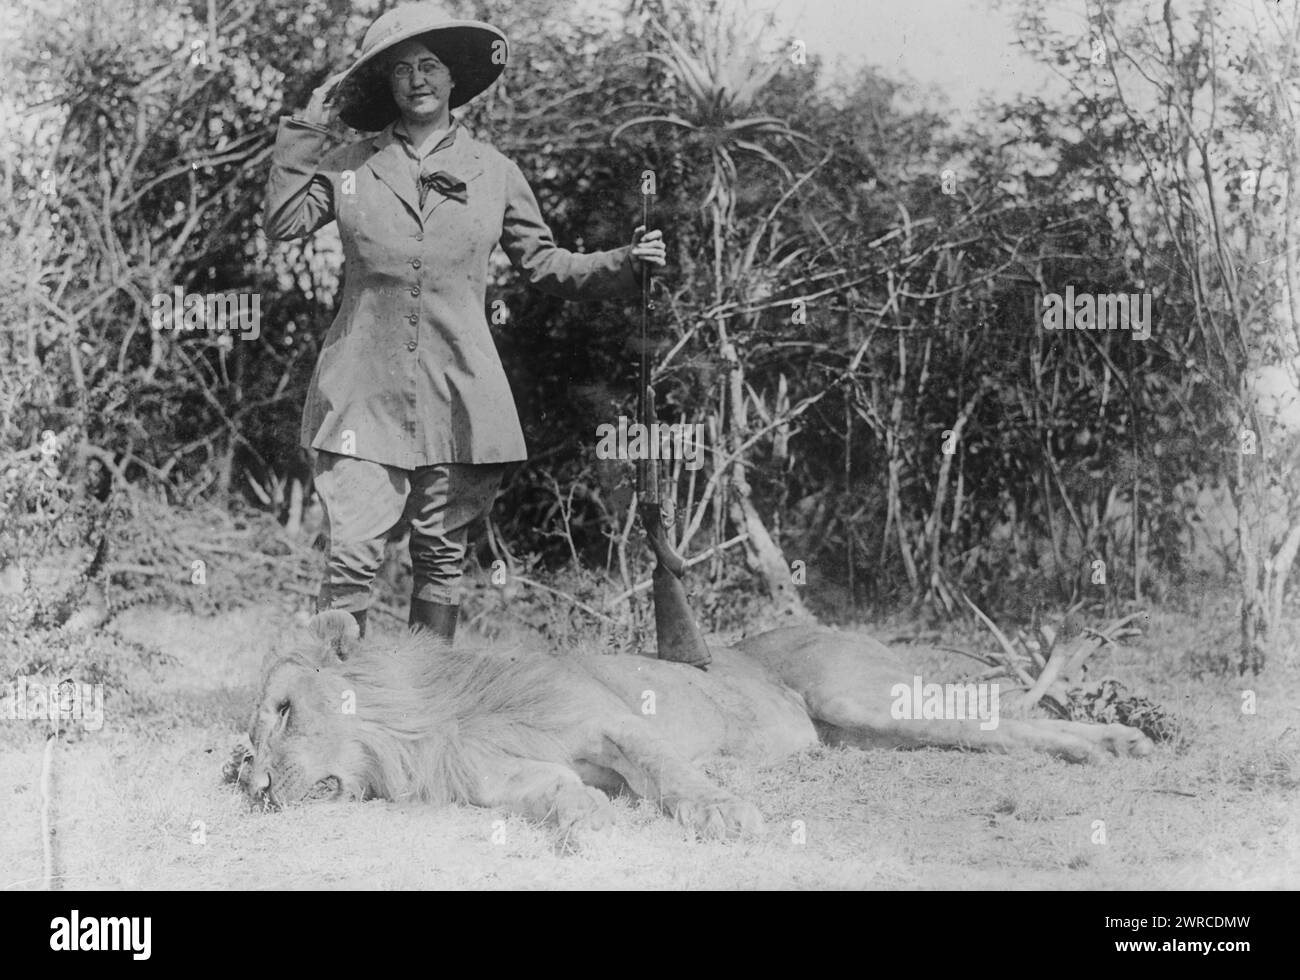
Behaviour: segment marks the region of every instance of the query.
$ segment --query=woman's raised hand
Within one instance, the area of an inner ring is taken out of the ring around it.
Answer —
[[[335,100],[337,86],[346,73],[346,69],[330,76],[313,92],[306,110],[302,115],[303,120],[317,125],[328,126],[332,124],[338,112],[338,105]]]

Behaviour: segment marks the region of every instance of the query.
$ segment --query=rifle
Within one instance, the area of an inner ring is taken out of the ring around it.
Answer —
[[[659,462],[648,449],[657,421],[654,391],[650,383],[648,323],[655,306],[651,294],[649,263],[641,264],[642,300],[639,416],[647,435],[645,458],[638,460],[636,485],[639,515],[648,543],[657,560],[652,577],[655,623],[659,659],[685,663],[705,670],[711,661],[711,656],[690,610],[683,580],[687,564],[673,547],[667,530],[673,521],[671,509],[672,500],[661,495]],[[647,232],[651,227],[653,190],[643,185],[643,226]]]

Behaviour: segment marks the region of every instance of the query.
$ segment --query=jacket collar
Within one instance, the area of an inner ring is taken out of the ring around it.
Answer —
[[[435,191],[429,194],[422,215],[419,208],[416,182],[412,178],[411,160],[394,131],[394,121],[369,140],[374,152],[366,162],[367,166],[403,203],[414,217],[422,221],[427,220],[432,211],[448,199]],[[454,143],[437,154],[438,170],[444,170],[468,185],[484,171],[482,147],[459,122],[454,122],[452,130],[455,134]]]

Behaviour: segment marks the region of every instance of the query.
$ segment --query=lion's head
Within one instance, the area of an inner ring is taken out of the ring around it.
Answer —
[[[347,712],[348,686],[340,667],[358,645],[359,633],[355,620],[346,613],[328,612],[313,618],[309,628],[316,641],[286,655],[273,656],[264,665],[261,691],[248,731],[254,754],[244,787],[252,797],[278,806],[308,798],[363,797],[367,789],[358,779],[365,772],[363,747],[355,712]]]
[[[582,713],[567,694],[555,659],[516,652],[447,650],[431,633],[417,633],[397,639],[359,641],[356,622],[347,612],[329,611],[316,616],[308,627],[312,640],[287,654],[272,655],[264,665],[260,696],[250,726],[251,762],[241,784],[252,800],[277,806],[306,800],[349,798],[417,799],[437,803],[466,799],[486,765],[500,754],[564,762]]]

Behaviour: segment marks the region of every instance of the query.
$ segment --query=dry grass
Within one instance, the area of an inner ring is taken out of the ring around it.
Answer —
[[[1243,682],[1213,674],[1192,678],[1195,649],[1211,627],[1193,615],[1156,615],[1138,644],[1098,659],[1097,666],[1189,718],[1184,743],[1161,747],[1152,758],[1079,768],[1036,755],[988,756],[936,751],[866,753],[821,748],[762,772],[721,760],[711,770],[722,783],[759,804],[770,824],[762,840],[729,844],[694,841],[647,805],[619,800],[616,826],[572,848],[551,832],[493,812],[460,807],[441,810],[381,803],[304,806],[277,815],[250,811],[218,774],[243,729],[261,656],[299,625],[270,606],[229,611],[213,618],[139,607],[125,611],[111,626],[122,641],[103,640],[123,680],[107,694],[104,729],[61,740],[54,755],[55,851],[60,885],[71,888],[287,889],[298,888],[604,888],[1171,889],[1300,887],[1300,811],[1296,806],[1300,745],[1300,676],[1279,667],[1251,684],[1259,697],[1255,716],[1241,714]],[[0,726],[0,888],[40,888],[42,875],[39,786],[43,731],[35,722]],[[924,658],[957,674],[971,663],[927,650]]]

